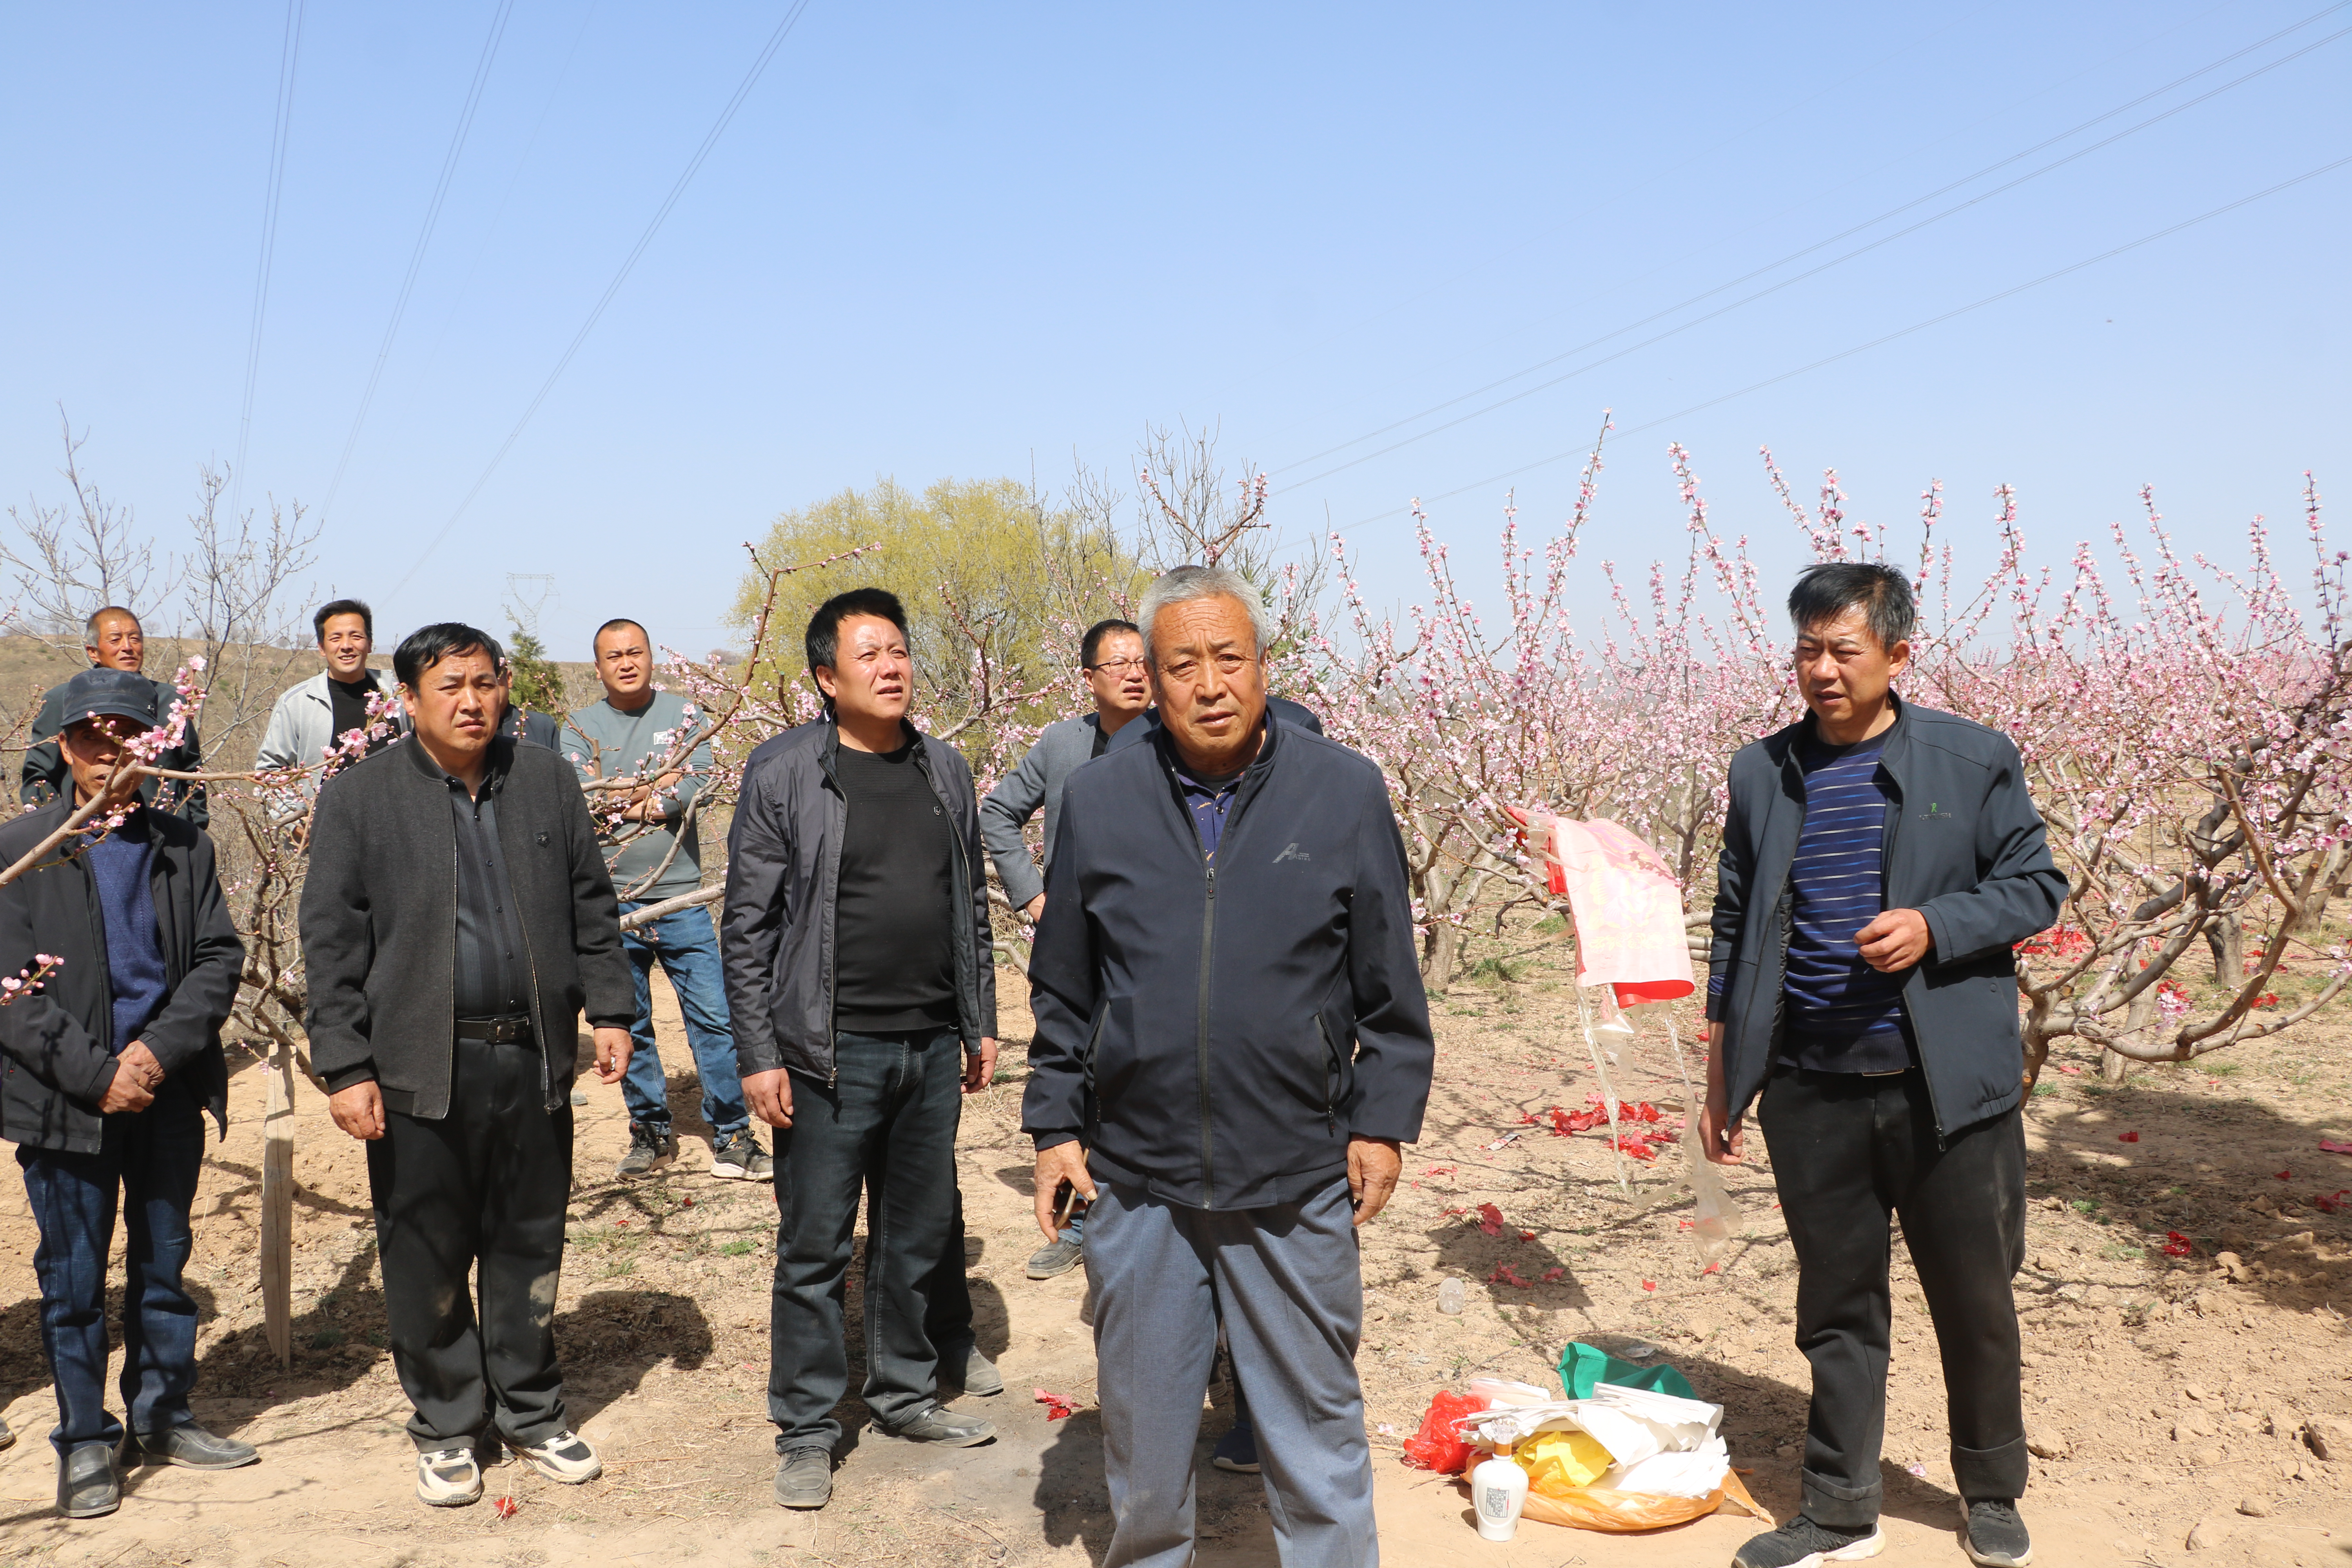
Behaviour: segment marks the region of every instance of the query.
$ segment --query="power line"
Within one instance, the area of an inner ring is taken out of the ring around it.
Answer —
[[[2171,236],[2352,163],[2350,154],[2072,264],[1817,360],[1618,433],[1617,440],[1661,426],[1940,324]],[[1584,457],[1587,449],[1580,447],[1546,457],[1427,499],[1431,501],[1445,500],[1559,461]],[[1355,528],[1402,514],[1411,509],[1391,509],[1358,520]]]
[[[278,223],[292,103],[306,0],[289,0],[281,42],[281,55],[260,252],[249,325],[247,360],[244,380],[236,457],[232,468],[232,516],[241,513],[241,495]]]
[[[392,590],[395,596],[414,577],[485,488],[576,354],[754,87],[809,4],[809,0],[794,0],[600,298],[509,434],[449,516]]]
[[[331,512],[368,415],[459,160],[515,0],[501,0],[494,17],[404,277],[380,347],[319,515],[321,523]]]
[[[1671,338],[1884,247],[2091,154],[2352,34],[2347,27],[2320,38],[2241,76],[2016,178],[1701,316],[1460,416],[1283,487],[1276,494],[1301,488],[1479,417]],[[1888,220],[2170,91],[2352,3],[2340,0],[2314,16],[2062,132],[1849,228],[1601,336],[1363,435],[1285,466],[1293,469],[1394,431],[1664,319]]]

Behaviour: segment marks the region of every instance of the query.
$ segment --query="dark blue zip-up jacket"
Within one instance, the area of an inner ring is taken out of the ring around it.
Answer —
[[[1034,1026],[1023,1124],[1040,1148],[1082,1139],[1093,1174],[1192,1208],[1254,1208],[1300,1201],[1345,1172],[1349,1137],[1417,1140],[1433,1074],[1433,1045],[1418,964],[1403,847],[1381,773],[1358,752],[1269,716],[1265,743],[1244,776],[1213,860],[1203,854],[1173,772],[1173,752],[1163,732],[1082,765],[1067,781],[1029,974]]]
[[[1941,1136],[2009,1110],[2022,1097],[2022,1062],[2012,945],[2053,924],[2069,890],[2047,849],[2044,826],[2029,795],[2018,750],[2005,735],[1973,721],[1899,700],[1879,764],[1892,783],[1882,849],[1884,909],[1918,909],[1932,936],[1929,952],[1905,979],[1902,996]],[[1791,896],[1789,879],[1806,807],[1799,751],[1816,721],[1809,716],[1736,752],[1728,769],[1728,805],[1712,920],[1711,970],[1728,975],[1719,1016],[1724,1026],[1728,1114],[1736,1121],[1760,1090],[1778,1054]]]

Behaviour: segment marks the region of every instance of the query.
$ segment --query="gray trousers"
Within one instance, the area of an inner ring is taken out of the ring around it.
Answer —
[[[1279,1559],[1285,1568],[1377,1568],[1372,1478],[1355,1359],[1362,1316],[1360,1263],[1346,1180],[1338,1179],[1299,1204],[1239,1211],[1208,1211],[1161,1202],[1135,1188],[1102,1184],[1086,1227],[1087,1266],[1095,1289],[1097,1385],[1114,1535],[1102,1568],[1184,1568],[1193,1561],[1195,1446],[1222,1317],[1237,1376],[1247,1391]]]

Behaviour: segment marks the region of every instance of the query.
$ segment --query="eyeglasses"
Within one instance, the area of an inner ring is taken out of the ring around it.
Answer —
[[[1106,673],[1122,677],[1129,671],[1143,672],[1147,669],[1147,660],[1140,657],[1123,659],[1103,661],[1085,668],[1091,671]]]

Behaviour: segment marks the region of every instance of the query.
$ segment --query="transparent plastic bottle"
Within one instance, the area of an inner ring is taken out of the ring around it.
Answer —
[[[1438,1294],[1438,1308],[1441,1312],[1454,1315],[1462,1314],[1465,1304],[1465,1289],[1460,1278],[1448,1278],[1441,1284]]]

